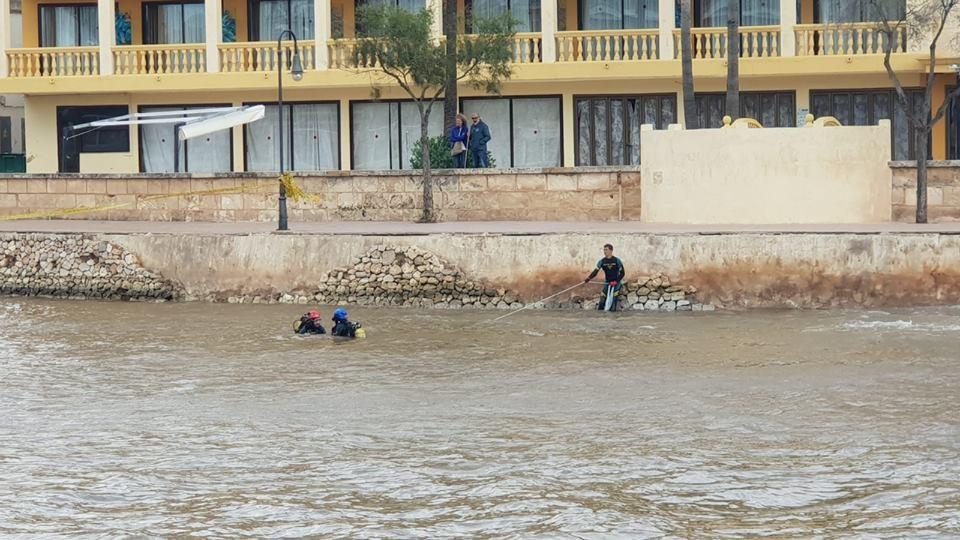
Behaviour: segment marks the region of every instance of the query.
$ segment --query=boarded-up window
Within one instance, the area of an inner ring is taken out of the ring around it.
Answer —
[[[751,118],[757,120],[765,127],[796,127],[795,92],[740,92],[740,118]],[[726,113],[726,95],[719,93],[697,94],[696,99],[698,113],[701,128],[719,128],[723,125],[722,120]]]
[[[669,125],[677,122],[677,99],[675,94],[661,95],[612,96],[594,97],[579,97],[575,99],[576,126],[577,166],[636,165],[640,164],[640,126],[644,124],[654,125],[656,129],[666,129]]]
[[[891,119],[892,143],[892,156],[894,160],[911,160],[916,158],[915,131],[910,125],[906,112],[901,106],[892,89],[881,90],[851,90],[813,91],[810,96],[811,104],[811,112],[815,117],[834,116],[842,125],[855,126],[873,126],[883,119]],[[915,110],[922,110],[923,93],[919,90],[908,90],[908,95]]]

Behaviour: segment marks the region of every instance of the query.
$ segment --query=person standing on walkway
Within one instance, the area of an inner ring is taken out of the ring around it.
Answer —
[[[449,138],[451,146],[451,154],[453,158],[453,166],[458,169],[466,167],[466,160],[469,135],[469,129],[466,123],[466,119],[463,114],[457,114],[455,120],[455,124],[452,128]]]
[[[605,275],[604,278],[606,283],[603,292],[605,297],[598,304],[597,310],[617,311],[617,300],[625,274],[625,270],[622,261],[613,255],[613,247],[610,243],[603,246],[604,257],[598,261],[597,266],[585,280],[585,283],[591,281],[602,269]]]
[[[472,113],[472,125],[469,135],[469,148],[472,155],[472,162],[473,168],[485,168],[489,167],[489,162],[487,144],[491,140],[491,136],[489,128],[481,119],[478,113]]]

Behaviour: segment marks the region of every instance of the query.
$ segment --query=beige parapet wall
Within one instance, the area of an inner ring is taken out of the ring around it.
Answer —
[[[664,131],[643,130],[641,134],[642,220],[651,223],[706,224],[875,223],[891,221],[890,136],[889,121],[876,127],[829,127],[756,129],[738,128],[699,130],[672,129]]]
[[[0,176],[0,218],[31,213],[51,213],[52,218],[153,221],[266,222],[277,220],[277,177],[265,174],[232,173],[219,175],[130,175],[104,174]],[[481,171],[436,171],[435,203],[445,221],[611,221],[640,219],[640,172],[635,168],[581,168],[575,169],[492,169]],[[293,222],[416,220],[422,213],[422,184],[418,175],[412,171],[340,172],[299,176],[296,180],[306,191],[316,196],[313,201],[290,202],[290,218]],[[101,211],[57,214],[81,207],[105,208]],[[255,186],[260,188],[244,192],[237,191],[240,186]]]
[[[928,184],[927,188],[928,206],[928,217],[931,222],[960,222],[960,161],[933,161],[928,164]],[[916,161],[904,162],[890,163],[893,180],[892,188],[893,206],[893,217],[895,221],[908,223],[915,222],[917,194],[916,189]]]

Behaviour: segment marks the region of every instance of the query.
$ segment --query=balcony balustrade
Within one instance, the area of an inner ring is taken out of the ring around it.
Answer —
[[[558,62],[594,62],[655,60],[660,58],[659,47],[659,30],[636,29],[632,30],[566,31],[556,33]]]
[[[887,34],[880,31],[880,23],[849,23],[845,24],[817,25],[797,25],[795,29],[797,42],[797,56],[821,56],[881,54],[885,52],[889,39]],[[904,53],[907,49],[907,28],[901,25],[894,28],[892,48],[894,52]]]
[[[660,40],[660,29],[561,31],[555,33],[556,63],[611,62],[637,62],[681,58],[680,30],[672,30],[673,52],[660,50],[671,45]],[[793,36],[796,56],[838,56],[882,54],[889,40],[876,23],[854,23],[823,25],[795,25]],[[110,48],[114,74],[122,75],[190,74],[206,72],[208,68],[207,44],[179,44],[118,46]],[[99,47],[12,48],[6,51],[7,76],[13,78],[65,77],[97,75],[101,73]],[[281,65],[289,67],[293,53],[293,42],[284,42],[278,52],[276,42],[218,43],[219,70],[226,73],[273,72]],[[740,28],[741,58],[779,57],[783,55],[783,38],[780,26],[758,26]],[[727,33],[725,28],[693,28],[691,37],[694,60],[726,59]],[[327,41],[328,69],[377,68],[374,59],[356,58],[356,39],[335,39]],[[518,64],[538,64],[544,61],[543,36],[539,33],[517,33],[514,38],[513,63]],[[302,40],[299,44],[304,70],[319,69],[315,40]],[[903,53],[907,51],[906,27],[897,27],[892,45],[894,52]]]
[[[119,75],[145,75],[199,73],[206,72],[205,44],[174,44],[152,45],[120,46],[112,48],[115,73]]]
[[[100,74],[99,65],[99,49],[95,47],[70,47],[68,48],[28,48],[12,49],[7,51],[8,69],[8,77],[15,78],[59,77],[96,75]]]
[[[780,26],[740,27],[740,58],[751,58],[776,57],[781,55],[780,40]],[[725,59],[727,54],[728,37],[726,28],[720,27],[712,28],[695,28],[691,30],[692,54],[694,59]],[[674,58],[679,60],[681,52],[681,35],[680,30],[674,30]]]
[[[278,51],[277,42],[264,42],[226,43],[218,45],[220,57],[221,71],[230,73],[253,72],[276,72],[279,65],[284,65],[289,70],[292,60],[294,51],[294,43],[290,41],[281,42],[282,48]],[[304,40],[297,43],[300,52],[303,69],[308,70],[316,69],[316,47],[313,41]]]

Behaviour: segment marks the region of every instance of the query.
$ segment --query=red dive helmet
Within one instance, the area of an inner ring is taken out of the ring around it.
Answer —
[[[308,318],[312,320],[320,318],[321,315],[319,311],[311,311],[307,313]]]

